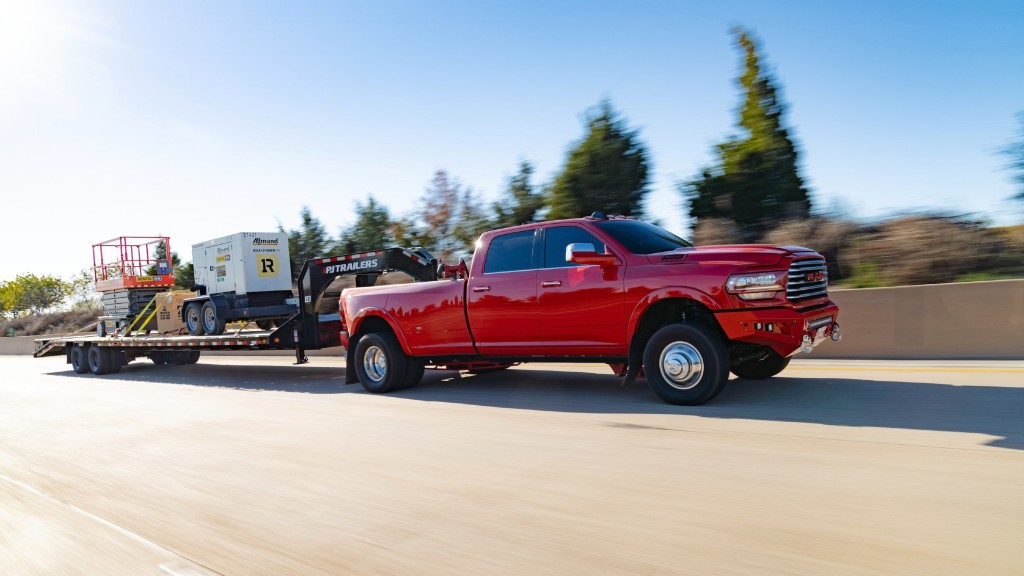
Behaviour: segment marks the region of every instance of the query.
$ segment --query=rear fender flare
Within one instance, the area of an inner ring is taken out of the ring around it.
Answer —
[[[406,338],[397,321],[390,313],[385,310],[377,308],[362,308],[351,317],[351,324],[348,326],[350,335],[361,336],[360,332],[364,321],[372,317],[380,318],[387,323],[396,337],[404,353],[408,356],[412,356],[411,349]],[[350,349],[354,349],[356,339],[352,338],[349,344]]]

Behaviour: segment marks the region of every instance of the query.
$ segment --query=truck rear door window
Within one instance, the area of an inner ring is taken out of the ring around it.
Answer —
[[[582,228],[574,226],[558,226],[545,229],[545,255],[544,268],[572,267],[577,265],[566,261],[566,249],[568,245],[575,243],[587,243],[592,244],[598,253],[603,253],[605,249],[604,244],[588,231]]]
[[[497,236],[491,241],[487,252],[485,264],[484,273],[494,273],[533,269],[533,250],[534,230],[528,230]]]

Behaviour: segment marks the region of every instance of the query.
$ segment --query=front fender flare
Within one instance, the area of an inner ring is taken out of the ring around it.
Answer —
[[[685,287],[668,287],[652,291],[638,301],[630,315],[627,326],[627,334],[634,335],[644,315],[650,307],[658,302],[669,299],[687,299],[700,303],[713,312],[722,309],[721,304],[705,292]]]

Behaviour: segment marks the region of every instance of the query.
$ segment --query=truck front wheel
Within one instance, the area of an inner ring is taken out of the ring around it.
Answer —
[[[406,387],[409,367],[409,360],[392,334],[384,332],[372,332],[359,339],[355,352],[356,363],[354,367],[359,381],[366,390],[372,393],[384,393]]]
[[[730,370],[738,377],[742,379],[757,380],[770,378],[776,375],[785,369],[790,362],[790,358],[783,357],[773,350],[768,349],[762,358],[747,360],[743,362],[733,363]]]
[[[678,405],[699,405],[712,399],[723,389],[728,379],[727,352],[719,337],[695,325],[678,323],[668,325],[658,330],[649,340],[644,351],[644,372],[651,387],[666,403]]]

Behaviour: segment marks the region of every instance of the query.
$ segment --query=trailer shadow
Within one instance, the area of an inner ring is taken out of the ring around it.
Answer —
[[[851,378],[808,378],[778,377],[765,381],[731,380],[720,396],[708,404],[694,407],[665,405],[650,389],[643,379],[623,388],[619,379],[609,374],[532,369],[514,369],[496,373],[476,375],[428,370],[420,386],[382,396],[431,403],[459,404],[521,410],[594,414],[661,414],[717,419],[736,419],[819,424],[850,427],[871,427],[985,434],[1000,438],[989,445],[1024,450],[1024,387],[960,386],[945,384]],[[202,363],[191,366],[159,366],[140,362],[131,364],[118,374],[100,377],[74,374],[69,368],[49,374],[83,379],[103,378],[151,383],[307,394],[367,394],[360,385],[345,385],[345,369],[337,366],[241,365]]]
[[[186,366],[158,366],[142,359],[125,366],[119,373],[100,376],[75,374],[68,366],[66,370],[51,372],[47,375],[88,379],[97,378],[108,380],[221,388],[248,391],[270,391],[313,394],[336,394],[355,389],[345,385],[345,372],[343,368],[310,364],[301,366],[279,365],[233,365],[206,363]]]

